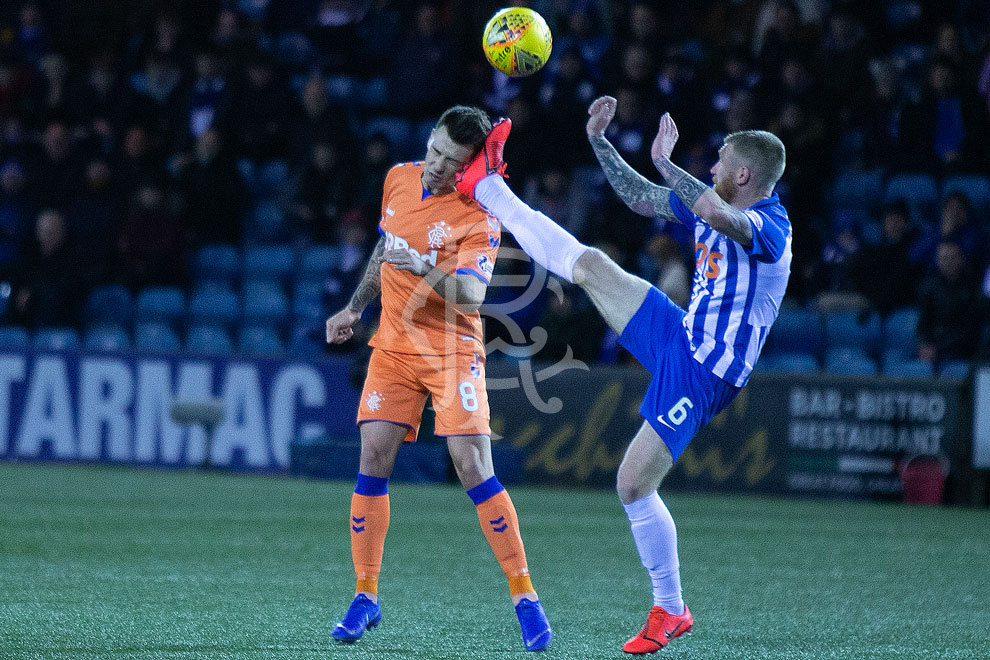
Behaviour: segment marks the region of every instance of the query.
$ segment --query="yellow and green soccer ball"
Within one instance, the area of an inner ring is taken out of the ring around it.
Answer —
[[[483,49],[488,60],[496,69],[512,77],[521,77],[530,75],[540,70],[548,60],[552,47],[552,35],[544,19],[536,12],[526,7],[510,7],[499,10],[488,22],[483,32]]]

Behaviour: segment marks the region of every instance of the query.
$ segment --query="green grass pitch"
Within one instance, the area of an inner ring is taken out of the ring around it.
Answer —
[[[327,658],[473,659],[533,657],[523,649],[503,577],[482,534],[470,501],[459,487],[390,484],[392,517],[381,584],[383,624],[353,646],[334,645],[328,633],[349,602],[353,581],[346,524],[352,483],[204,473],[0,463],[0,658],[308,659]],[[727,496],[666,495],[678,526],[684,594],[696,618],[694,635],[673,641],[658,657],[732,659],[990,658],[990,511]],[[517,487],[509,489],[518,509],[533,577],[556,633],[548,658],[621,658],[620,644],[640,627],[650,603],[648,579],[638,559],[621,507],[612,492]]]

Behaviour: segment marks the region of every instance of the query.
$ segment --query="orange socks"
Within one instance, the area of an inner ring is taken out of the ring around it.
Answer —
[[[389,500],[387,488],[388,479],[370,476],[359,473],[355,490],[352,496],[350,526],[352,556],[357,580],[356,591],[377,594],[378,579],[381,567],[385,539],[389,523]]]
[[[495,476],[466,492],[477,507],[479,519],[484,533],[500,565],[508,580],[511,595],[535,591],[530,580],[523,543],[521,537],[516,512],[510,497]]]

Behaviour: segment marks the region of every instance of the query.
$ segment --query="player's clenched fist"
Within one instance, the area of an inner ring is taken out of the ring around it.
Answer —
[[[617,100],[610,96],[602,96],[594,101],[589,108],[588,112],[590,116],[586,126],[587,135],[594,137],[601,136],[612,120],[615,114],[617,106]]]
[[[326,325],[327,342],[337,344],[345,342],[354,335],[352,327],[360,318],[360,314],[352,310],[347,306],[327,320]]]

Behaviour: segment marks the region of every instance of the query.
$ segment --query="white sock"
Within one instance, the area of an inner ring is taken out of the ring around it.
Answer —
[[[573,283],[573,268],[576,261],[588,248],[548,217],[525,204],[515,195],[500,175],[489,175],[477,183],[475,190],[475,199],[510,231],[525,252],[538,263],[555,274]]]
[[[669,613],[678,615],[684,612],[679,573],[679,564],[677,552],[676,529],[673,519],[657,492],[653,493],[629,504],[623,505],[631,524],[632,533],[643,564],[651,577],[654,605],[662,607]]]

